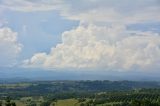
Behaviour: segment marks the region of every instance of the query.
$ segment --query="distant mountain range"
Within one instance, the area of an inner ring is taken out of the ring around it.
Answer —
[[[85,70],[81,71],[74,70],[76,71],[62,70],[56,70],[52,71],[39,69],[35,69],[19,68],[0,68],[0,81],[5,80],[17,81],[20,80],[42,80],[40,81],[47,80],[124,80],[141,81],[160,81],[160,74],[152,73],[128,72],[123,72],[105,71],[83,71]]]

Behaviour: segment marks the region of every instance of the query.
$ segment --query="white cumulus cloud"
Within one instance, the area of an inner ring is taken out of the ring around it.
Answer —
[[[159,69],[160,58],[160,35],[155,33],[149,32],[136,32],[128,31],[123,25],[121,26],[112,26],[108,27],[104,26],[88,25],[90,26],[80,26],[72,30],[64,32],[62,35],[62,43],[58,44],[57,46],[52,48],[49,54],[43,53],[39,53],[35,54],[32,58],[24,61],[24,65],[28,67],[32,67],[55,68],[77,68],[82,69],[80,68],[91,69],[100,69],[107,70],[111,69],[118,70],[130,70],[135,69],[140,70]]]
[[[6,28],[0,28],[0,66],[12,66],[16,64],[16,59],[19,53],[21,52],[22,46],[17,40],[17,33],[12,31],[10,28],[4,27]]]
[[[159,0],[95,0],[11,0],[1,0],[0,8],[24,12],[47,11],[51,11],[55,10],[59,12],[59,14],[67,19],[74,20],[78,20],[81,24],[76,28],[62,33],[62,42],[55,47],[51,48],[50,53],[38,53],[34,54],[32,58],[24,60],[23,66],[30,67],[56,68],[83,68],[87,69],[120,70],[156,70],[160,69],[160,35],[156,33],[150,31],[142,32],[128,30],[127,26],[132,24],[147,23],[156,23],[160,22],[160,4]]]

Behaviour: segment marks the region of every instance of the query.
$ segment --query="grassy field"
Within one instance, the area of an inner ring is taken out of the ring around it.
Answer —
[[[80,106],[80,103],[78,103],[78,100],[74,99],[68,99],[64,100],[58,100],[55,106]],[[115,102],[111,103],[108,103],[96,105],[97,106],[104,106],[108,104],[117,104],[119,102]],[[88,100],[87,99],[87,101],[88,101]]]
[[[13,89],[18,88],[22,88],[20,89],[25,88],[26,88],[34,84],[26,83],[18,83],[16,84],[0,84],[0,88]]]
[[[16,106],[25,106],[27,105],[23,102],[18,100],[13,101],[16,103]]]
[[[66,99],[64,100],[58,100],[56,104],[56,106],[79,106],[77,103],[79,102],[75,99]]]

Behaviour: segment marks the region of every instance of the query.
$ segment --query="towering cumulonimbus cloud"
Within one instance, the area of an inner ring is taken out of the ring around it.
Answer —
[[[19,43],[17,39],[17,33],[12,31],[10,28],[4,27],[5,28],[0,28],[0,66],[12,66],[16,64],[16,59],[21,51],[22,47],[22,44]]]
[[[124,26],[114,26],[108,27],[102,26],[91,25],[87,26],[79,26],[79,27],[69,31],[64,32],[62,35],[62,43],[58,44],[57,46],[52,48],[49,54],[43,53],[39,53],[35,54],[32,58],[24,61],[24,64],[31,67],[35,67],[56,68],[77,68],[82,69],[80,68],[91,69],[100,69],[107,70],[111,69],[118,70],[129,70],[133,69],[142,70],[156,69],[160,68],[159,64],[160,62],[160,49],[160,35],[155,33],[149,32],[142,32],[130,31],[126,30]]]

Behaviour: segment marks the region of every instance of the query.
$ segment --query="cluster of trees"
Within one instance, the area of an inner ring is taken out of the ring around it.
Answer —
[[[99,104],[103,104],[103,106],[160,106],[160,99],[156,101],[154,100],[145,99],[141,100],[133,99],[132,101],[128,102],[121,102],[113,103],[115,102],[111,103],[113,102],[109,103],[103,101],[101,102],[97,102],[94,100],[90,100],[86,102],[80,103],[80,106],[97,106]]]
[[[16,106],[16,103],[10,100],[12,99],[10,97],[6,97],[4,104],[6,106]],[[3,104],[2,100],[1,102],[0,100],[0,106],[4,105]]]
[[[120,92],[122,91],[110,92],[108,92],[96,93],[94,97],[95,98],[90,98],[89,100],[83,99],[78,99],[78,100],[80,104],[80,106],[96,106],[98,104],[106,104],[103,106],[160,106],[160,94],[159,89],[153,89],[155,90],[149,89],[145,89],[141,90]],[[116,103],[117,104],[112,104],[112,103]]]
[[[134,99],[136,100],[132,100],[130,104],[132,105],[130,106],[160,106],[160,99],[156,100],[148,99],[138,100]]]
[[[115,95],[110,97],[109,96],[107,101],[112,102],[121,102],[130,101],[134,99],[142,100],[146,98],[147,99],[153,100],[157,100],[160,96],[159,94],[153,94],[147,93],[149,94],[143,93],[145,94],[138,93],[134,94],[130,94],[120,95],[115,96]]]
[[[57,102],[57,99],[55,98],[51,99],[48,99],[41,103],[40,106],[51,106],[49,105],[53,106],[56,106]]]

